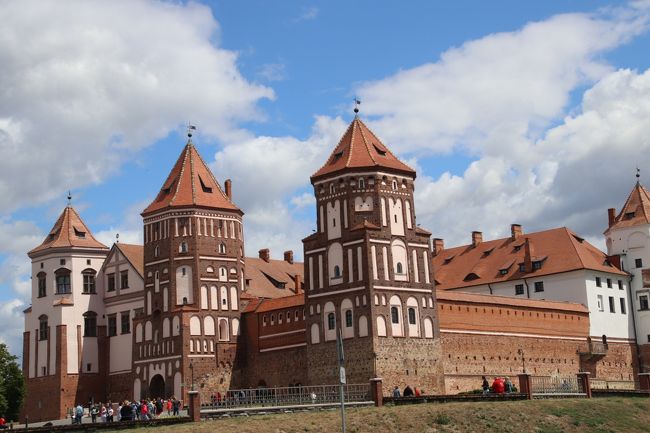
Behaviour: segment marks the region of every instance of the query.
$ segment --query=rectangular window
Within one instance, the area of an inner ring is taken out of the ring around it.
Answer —
[[[604,311],[603,298],[603,296],[602,295],[598,295],[597,298],[597,306],[599,311]]]
[[[112,292],[110,291],[115,291],[115,275],[113,274],[107,274],[107,291]]]
[[[620,309],[622,314],[626,314],[626,305],[625,298],[620,298]]]
[[[83,293],[88,294],[92,294],[96,293],[95,284],[95,276],[91,274],[84,274],[83,277]]]
[[[523,295],[524,293],[524,285],[522,284],[516,284],[515,287],[515,295]]]
[[[647,336],[648,343],[650,343],[650,334],[648,335]]]
[[[122,312],[121,315],[121,332],[122,334],[126,334],[130,333],[130,314],[127,310],[127,312]]]
[[[56,277],[57,289],[57,294],[67,294],[71,293],[70,276],[70,274],[65,274],[63,275],[59,275]]]
[[[642,260],[641,258],[637,258],[636,260],[635,258],[635,267],[638,268],[642,268],[643,264]]]
[[[540,261],[534,261],[533,260],[532,265],[533,270],[537,270],[541,269],[542,265],[542,262]]]
[[[66,260],[64,259],[60,259],[60,265],[63,266],[66,264]]]
[[[87,372],[90,372],[92,369],[92,365],[91,363],[87,363],[86,368],[87,368]]]
[[[47,340],[48,338],[48,324],[47,320],[41,320],[39,324],[39,340]]]
[[[597,288],[598,287],[602,287],[601,279],[600,277],[596,277],[595,280]]]
[[[639,298],[639,310],[648,310],[649,308],[649,303],[648,296],[646,295],[641,295]]]
[[[120,285],[121,289],[125,289],[129,287],[128,278],[128,270],[124,271],[121,271],[120,275],[120,279],[121,283]]]
[[[108,335],[109,337],[116,336],[117,334],[117,319],[116,315],[110,315],[112,316],[108,316]]]
[[[607,278],[607,286],[608,288],[612,288],[612,280],[611,278]]]
[[[539,281],[534,283],[534,288],[535,292],[543,292],[544,290],[544,285],[543,281]]]
[[[622,280],[618,280],[618,288],[619,290],[623,290],[623,285]]]
[[[46,296],[46,277],[44,276],[39,276],[38,279],[38,297],[42,297]]]
[[[96,316],[94,315],[90,315],[85,317],[84,318],[84,336],[87,337],[96,337],[97,335],[97,329]]]
[[[611,313],[615,313],[615,298],[610,296],[609,299],[609,309]]]

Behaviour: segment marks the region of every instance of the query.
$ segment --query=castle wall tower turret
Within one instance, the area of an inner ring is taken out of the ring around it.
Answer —
[[[640,368],[642,372],[650,372],[650,194],[646,188],[637,181],[618,215],[614,208],[608,209],[608,227],[605,233],[608,254],[612,260],[620,263],[621,269],[630,273],[632,277],[629,282],[630,291],[629,295],[634,322],[633,322],[640,354]]]
[[[25,376],[28,397],[21,412],[33,421],[64,418],[67,409],[80,402],[103,398],[104,392],[102,381],[107,368],[106,345],[106,330],[101,321],[104,310],[103,300],[96,290],[96,277],[108,252],[108,248],[96,240],[75,209],[69,204],[61,214],[43,242],[28,253],[32,266],[32,304],[25,312],[25,330],[23,340],[23,372]]]
[[[232,202],[230,181],[226,181],[224,192],[190,140],[189,140],[156,198],[142,213],[144,225],[144,262],[145,296],[144,307],[134,322],[135,338],[133,349],[134,393],[153,397],[184,396],[194,382],[198,383],[208,377],[225,391],[231,386],[240,320],[240,294],[244,287],[243,212]]]
[[[405,386],[404,377],[409,377],[409,385],[423,388],[430,392],[442,390],[442,372],[439,357],[440,347],[434,288],[430,262],[429,232],[417,227],[413,195],[416,172],[397,159],[357,116],[350,125],[325,165],[312,176],[317,209],[317,232],[303,240],[304,246],[309,379],[310,383],[335,383],[338,376],[335,345],[337,330],[341,330],[344,341],[349,382],[364,383],[372,377],[382,377],[387,384]]]

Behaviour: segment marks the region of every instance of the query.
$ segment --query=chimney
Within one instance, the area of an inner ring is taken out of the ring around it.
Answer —
[[[616,209],[614,208],[609,208],[608,211],[608,227],[612,227],[615,221],[616,215]]]
[[[295,276],[294,274],[294,284],[296,296],[297,295],[301,293],[302,293],[301,286],[300,275],[296,274]]]
[[[293,251],[291,250],[289,250],[284,252],[284,261],[289,262],[287,263],[293,264],[294,262],[293,255]]]
[[[231,179],[227,179],[224,183],[225,189],[225,193],[228,198],[228,199],[232,200],[232,183]]]
[[[267,248],[263,249],[260,249],[259,252],[259,258],[265,261],[265,262],[269,262],[270,260],[270,250]]]
[[[472,246],[475,247],[479,245],[483,240],[482,236],[482,232],[478,231],[473,231],[472,234]]]
[[[440,238],[434,238],[433,241],[433,256],[435,256],[442,252],[444,249],[444,240]]]
[[[518,239],[523,233],[522,228],[520,224],[511,224],[511,238],[514,240]]]
[[[524,247],[525,251],[524,256],[524,262],[525,272],[528,273],[532,272],[533,270],[532,260],[534,252],[533,248],[532,243],[529,239],[530,238],[526,238]]]

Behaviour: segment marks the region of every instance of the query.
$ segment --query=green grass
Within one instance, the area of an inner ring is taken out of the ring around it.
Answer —
[[[491,432],[508,433],[551,433],[614,432],[637,433],[650,431],[650,398],[617,398],[542,400],[502,402],[484,402],[406,405],[377,408],[371,407],[347,410],[347,425],[349,433],[402,433],[406,432],[449,433]],[[339,411],[330,411],[229,418],[157,428],[157,433],[211,433],[215,431],[246,433],[262,432],[285,433],[299,432],[304,433],[327,433],[341,431]]]

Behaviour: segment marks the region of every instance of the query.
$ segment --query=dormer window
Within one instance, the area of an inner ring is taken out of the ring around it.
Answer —
[[[443,263],[443,264],[447,264],[451,263],[453,259],[456,256],[451,256],[447,258],[446,258]]]
[[[466,281],[470,281],[474,280],[479,279],[479,276],[475,273],[471,272],[473,273],[469,273],[464,279]]]
[[[482,258],[484,258],[490,255],[494,249],[494,248],[486,250],[483,253]]]
[[[334,153],[333,158],[331,164],[333,164],[337,162],[343,155],[343,151],[338,152]]]
[[[500,275],[507,275],[508,271],[507,267],[506,269],[500,269],[499,271]]]
[[[532,268],[533,270],[537,270],[541,269],[542,265],[542,261],[541,260],[539,261],[533,261],[532,264]]]
[[[379,155],[384,156],[386,155],[386,151],[380,148],[374,143],[373,142],[373,146],[376,151]]]
[[[525,264],[523,263],[521,264],[519,264],[519,271],[520,273],[524,273],[525,271]]]
[[[522,245],[521,244],[519,245],[515,245],[513,249],[513,252],[517,252],[521,250]]]
[[[624,219],[630,219],[634,218],[635,214],[635,212],[628,212],[624,214]]]
[[[213,190],[212,187],[207,187],[201,176],[197,176],[199,177],[200,184],[203,191],[203,192],[208,193],[212,193]]]
[[[80,230],[75,227],[74,226],[74,231],[75,235],[79,238],[85,238],[86,234],[86,232]]]

